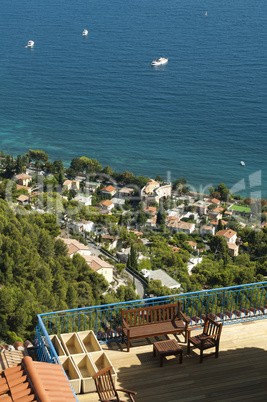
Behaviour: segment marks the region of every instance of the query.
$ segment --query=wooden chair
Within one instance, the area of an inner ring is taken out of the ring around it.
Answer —
[[[200,349],[200,363],[202,363],[204,358],[215,354],[215,358],[218,358],[220,337],[222,329],[222,323],[218,323],[211,319],[212,318],[207,317],[202,334],[193,337],[189,337],[188,340],[187,353],[190,354],[190,343],[192,343],[194,347]],[[209,354],[204,356],[202,351],[209,349],[215,347],[215,352]]]
[[[124,400],[120,399],[118,394],[118,390],[122,392],[127,393],[131,401],[134,402],[133,396],[131,395],[136,395],[137,393],[136,392],[124,389],[115,389],[114,383],[111,374],[111,367],[108,367],[103,369],[98,372],[93,376],[98,394],[101,402],[107,402],[111,401],[118,402],[124,402]]]

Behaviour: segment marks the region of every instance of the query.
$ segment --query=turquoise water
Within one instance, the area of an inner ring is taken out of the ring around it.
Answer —
[[[83,0],[48,1],[32,0],[25,2],[17,0],[1,0],[0,93],[0,149],[14,155],[26,153],[29,148],[46,150],[52,160],[61,158],[67,165],[72,158],[83,155],[98,159],[103,166],[109,165],[119,172],[126,170],[153,177],[159,174],[174,180],[179,177],[186,177],[192,188],[199,190],[223,182],[230,188],[239,183],[238,191],[245,195],[258,191],[258,195],[267,197],[266,160],[267,136],[267,9],[264,0],[209,1],[189,0],[142,0],[87,1]],[[163,67],[151,68],[151,61],[161,56],[169,57],[169,63]],[[24,48],[29,39],[36,41],[33,49]],[[87,37],[81,37],[85,27],[89,32]],[[240,165],[241,159],[246,162],[245,168]]]

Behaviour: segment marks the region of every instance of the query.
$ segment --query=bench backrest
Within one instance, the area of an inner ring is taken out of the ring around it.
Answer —
[[[179,301],[178,303],[162,305],[146,307],[126,310],[122,310],[122,319],[124,319],[128,325],[132,326],[148,324],[173,320],[177,316],[179,315],[179,311],[181,311],[181,304]]]

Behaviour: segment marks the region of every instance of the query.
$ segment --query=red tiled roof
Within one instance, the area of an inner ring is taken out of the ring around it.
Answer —
[[[111,206],[112,204],[113,206],[113,202],[109,200],[104,200],[106,201],[102,201],[101,200],[100,205],[107,207]]]
[[[230,239],[231,238],[238,233],[236,233],[236,232],[230,229],[226,229],[228,230],[222,230],[218,231],[216,235],[218,236],[222,236],[226,237]]]
[[[115,190],[117,189],[111,185],[110,185],[105,187],[100,191],[106,191],[111,193]]]
[[[34,401],[50,402],[54,401],[61,402],[67,402],[76,401],[75,397],[63,369],[61,365],[57,364],[51,364],[47,363],[35,362],[27,355],[18,366],[5,369],[1,374],[0,381],[0,402],[29,402]]]

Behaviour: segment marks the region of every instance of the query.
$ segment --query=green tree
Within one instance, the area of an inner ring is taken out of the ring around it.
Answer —
[[[15,171],[16,169],[16,173],[19,174],[23,172],[24,170],[23,162],[21,156],[22,155],[18,155],[17,157]]]
[[[128,258],[128,262],[127,264],[130,268],[135,269],[137,270],[138,268],[137,254],[135,248],[133,244],[131,246],[130,253]]]
[[[216,188],[216,193],[217,191],[220,195],[220,199],[223,201],[227,201],[229,195],[229,191],[224,183],[219,184]]]
[[[111,176],[113,173],[113,169],[111,167],[107,166],[102,170],[102,173],[108,176]]]

